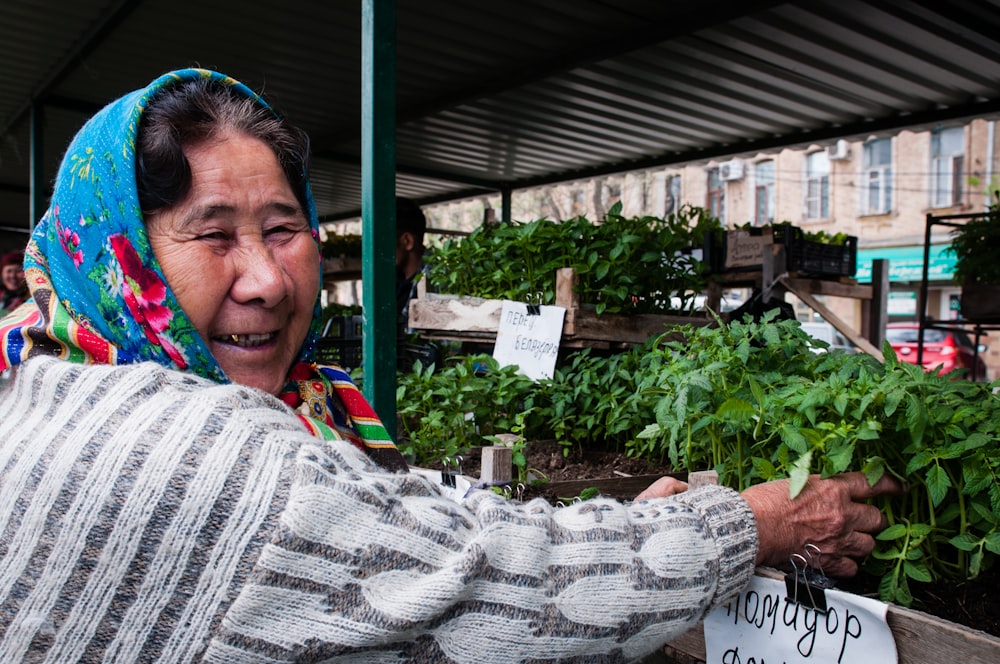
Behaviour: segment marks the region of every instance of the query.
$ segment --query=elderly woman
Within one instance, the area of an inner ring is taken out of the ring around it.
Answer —
[[[24,255],[22,251],[12,251],[0,258],[0,298],[0,316],[15,308],[28,299],[29,293],[22,266]]]
[[[0,423],[0,661],[408,661],[635,660],[645,656],[741,590],[756,564],[781,563],[808,541],[823,548],[826,570],[852,574],[883,518],[862,500],[893,488],[887,481],[870,488],[858,474],[812,482],[794,502],[784,482],[761,485],[742,494],[717,486],[666,497],[678,488],[662,481],[629,506],[602,499],[555,510],[540,500],[521,505],[482,491],[458,505],[405,466],[379,422],[345,373],[308,362],[316,335],[320,263],[316,217],[306,178],[306,141],[247,87],[214,72],[183,69],[105,107],[81,130],[67,151],[49,209],[29,242],[25,266],[34,301],[0,323],[4,367],[16,365],[15,379],[0,389],[3,412],[19,414]]]

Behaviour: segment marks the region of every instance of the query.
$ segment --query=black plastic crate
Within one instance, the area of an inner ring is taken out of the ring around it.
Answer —
[[[705,240],[705,252],[710,258],[709,264],[713,273],[752,271],[760,269],[761,263],[755,260],[748,264],[728,264],[731,255],[729,249],[730,238],[732,233],[748,234],[750,238],[761,238],[767,228],[773,233],[773,243],[785,246],[786,270],[806,275],[830,277],[854,277],[857,267],[857,237],[850,235],[842,245],[837,245],[807,240],[801,228],[788,224],[778,224],[773,226],[752,228],[724,232],[720,243],[712,234],[707,234]]]
[[[344,339],[361,339],[363,334],[363,316],[359,315],[352,315],[348,316],[334,316],[329,319],[323,332],[323,338]]]
[[[807,240],[802,230],[796,226],[786,225],[775,226],[775,243],[784,243],[786,254],[786,267],[788,271],[820,276],[833,276],[854,277],[857,267],[857,236],[848,236],[843,245],[838,245]]]
[[[325,337],[318,340],[315,352],[316,361],[320,364],[333,364],[349,371],[362,366],[362,339],[344,339]]]

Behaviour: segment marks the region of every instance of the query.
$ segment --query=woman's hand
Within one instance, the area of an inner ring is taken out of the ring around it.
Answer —
[[[646,499],[668,497],[686,491],[688,487],[687,483],[674,477],[664,476],[657,480],[637,496],[634,501],[640,501]]]
[[[791,556],[796,553],[804,555],[805,544],[816,545],[821,553],[820,564],[825,575],[842,577],[853,576],[858,570],[857,560],[867,556],[874,547],[874,535],[886,527],[886,518],[877,508],[862,501],[881,495],[903,493],[902,484],[886,475],[871,488],[862,472],[841,474],[824,480],[814,474],[794,501],[790,498],[788,480],[779,480],[752,486],[742,493],[754,512],[758,527],[760,546],[757,559],[758,565],[787,567]]]

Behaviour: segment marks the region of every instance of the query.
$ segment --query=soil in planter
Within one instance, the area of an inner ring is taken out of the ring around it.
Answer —
[[[911,583],[911,589],[915,600],[913,608],[947,620],[1000,637],[1000,572],[995,568],[981,574],[977,580],[958,583]],[[564,458],[562,446],[550,441],[533,441],[525,449],[528,466],[546,475],[550,484],[578,480],[666,474],[668,468],[626,456],[624,451],[591,449],[585,450],[574,449]],[[839,588],[861,595],[877,597],[877,578],[860,574],[856,579],[843,580],[837,584]],[[546,483],[525,488],[524,499],[542,497],[553,503],[569,497],[564,492],[554,491]],[[463,461],[463,473],[471,477],[479,477],[479,455],[473,452]],[[616,495],[614,491],[605,489],[602,495],[622,500],[630,500],[636,494]]]

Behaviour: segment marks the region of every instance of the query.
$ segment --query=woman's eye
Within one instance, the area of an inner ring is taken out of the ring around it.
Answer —
[[[289,237],[302,231],[303,229],[298,226],[292,225],[279,225],[271,228],[265,231],[265,235],[272,238],[280,239]]]

